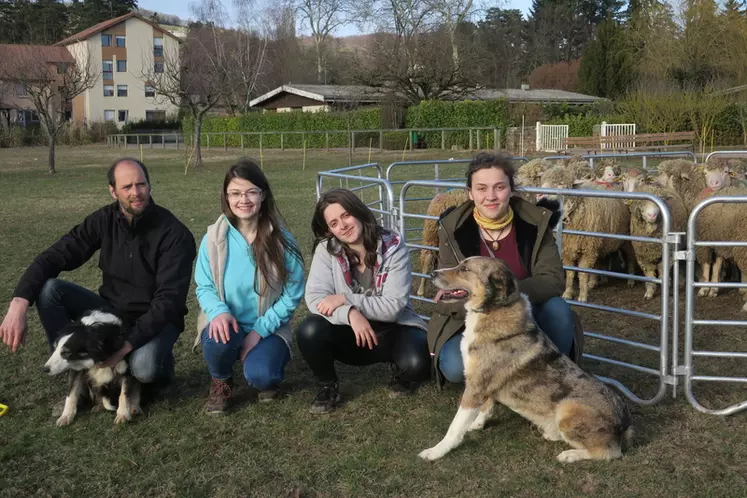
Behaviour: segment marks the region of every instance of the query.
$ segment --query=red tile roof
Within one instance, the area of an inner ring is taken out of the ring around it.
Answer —
[[[104,21],[68,37],[56,43],[55,46],[62,46],[71,44],[80,41],[85,40],[94,35],[100,32],[111,28],[125,21],[130,18],[135,17],[177,40],[181,41],[180,39],[151,21],[134,12],[130,12],[118,17]]]
[[[0,78],[4,75],[8,76],[12,76],[19,73],[21,66],[25,66],[42,61],[49,63],[64,62],[75,62],[74,58],[65,47],[37,45],[0,44]]]

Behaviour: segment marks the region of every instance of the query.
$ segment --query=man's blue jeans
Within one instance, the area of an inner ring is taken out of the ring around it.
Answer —
[[[46,332],[50,353],[54,348],[54,344],[63,328],[80,317],[88,310],[95,309],[114,310],[100,295],[75,284],[59,279],[48,279],[45,284],[37,300],[36,305],[42,325]],[[173,349],[180,332],[177,327],[170,325],[161,330],[153,339],[130,354],[129,361],[131,371],[134,377],[142,383],[150,383],[156,380],[170,380],[174,378],[174,362]]]
[[[244,377],[250,385],[261,391],[275,389],[284,378],[285,368],[290,359],[290,351],[284,340],[279,336],[273,334],[261,340],[246,356],[243,363],[243,369]],[[209,337],[209,326],[203,330],[201,337],[204,358],[211,376],[219,380],[226,380],[232,377],[233,364],[238,360],[243,341],[247,334],[245,331],[231,332],[228,343],[224,344]]]
[[[533,316],[540,329],[556,344],[561,353],[569,355],[572,347],[574,335],[574,319],[570,305],[563,299],[559,297],[554,297],[542,304],[532,306]],[[463,334],[460,332],[449,339],[443,346],[440,352],[438,365],[439,369],[450,383],[464,383],[464,369],[460,346]]]

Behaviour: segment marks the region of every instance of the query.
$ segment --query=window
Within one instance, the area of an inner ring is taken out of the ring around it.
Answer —
[[[128,110],[119,110],[118,113],[118,122],[127,122],[128,116]]]
[[[117,60],[117,72],[126,72],[127,70],[127,61],[125,60]]]
[[[112,60],[103,60],[103,79],[109,81],[113,80],[113,64]]]
[[[23,83],[19,83],[15,85],[15,95],[18,96],[26,96],[27,94],[25,85]]]
[[[120,97],[127,97],[128,93],[127,85],[117,85],[117,96]]]
[[[154,56],[163,56],[163,38],[155,38],[153,39],[154,43]]]
[[[104,96],[106,97],[110,97],[114,95],[114,89],[113,85],[104,85]]]
[[[104,113],[104,120],[107,121],[114,121],[115,113],[114,115],[115,111],[113,110],[105,110]]]
[[[123,35],[116,35],[115,38],[116,46],[119,47],[125,47],[126,45],[126,37]]]
[[[162,62],[155,62],[154,65],[154,72],[157,73],[163,73],[164,71],[164,63]]]
[[[59,62],[57,63],[56,64],[56,68],[57,74],[63,74],[67,71],[68,65],[68,63],[63,62]]]
[[[102,34],[101,37],[101,42],[103,47],[107,47],[111,46],[112,38],[111,40],[111,35],[107,34]]]
[[[153,86],[149,85],[145,85],[145,97],[155,97],[155,89]]]
[[[146,121],[165,121],[166,117],[166,111],[160,110],[162,111],[146,111]]]

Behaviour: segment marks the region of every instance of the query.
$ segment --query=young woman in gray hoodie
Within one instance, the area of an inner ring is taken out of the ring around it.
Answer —
[[[409,306],[412,276],[410,257],[404,239],[399,233],[379,226],[372,211],[350,190],[335,189],[327,192],[319,199],[312,220],[312,230],[315,236],[314,253],[305,289],[305,301],[311,314],[296,328],[296,340],[302,355],[319,383],[319,391],[310,409],[311,413],[326,413],[336,408],[342,402],[334,360],[350,365],[366,365],[385,362],[390,364],[394,376],[389,385],[391,397],[410,394],[418,384],[430,378],[431,364],[426,337],[427,324]]]

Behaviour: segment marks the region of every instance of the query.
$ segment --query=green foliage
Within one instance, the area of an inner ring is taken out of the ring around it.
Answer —
[[[114,133],[118,133],[116,125],[111,122],[94,122],[87,129],[74,125],[66,125],[59,132],[56,143],[57,145],[74,146],[86,145],[96,143],[105,143],[108,135]],[[38,146],[48,146],[48,137],[41,127],[29,125],[25,127],[14,125],[7,130],[0,129],[0,148],[7,147]]]
[[[579,71],[579,79],[581,92],[602,97],[615,98],[623,95],[634,79],[635,73],[635,66],[631,56],[630,44],[625,29],[613,21],[603,21],[597,28],[596,37],[587,47],[582,59]]]
[[[380,109],[377,107],[344,112],[306,112],[296,111],[285,113],[266,113],[254,112],[232,117],[213,117],[205,119],[202,126],[202,133],[234,133],[226,136],[214,136],[210,138],[210,145],[236,147],[241,145],[241,133],[252,133],[243,136],[245,147],[258,148],[260,144],[260,132],[299,132],[284,134],[282,145],[287,148],[302,148],[305,139],[307,147],[319,148],[326,147],[328,138],[330,147],[347,147],[349,142],[348,133],[323,133],[329,130],[345,131],[349,130],[378,129],[380,121]],[[281,148],[281,138],[278,133],[261,137],[263,148]],[[183,119],[182,127],[184,134],[190,134],[194,130],[192,119]],[[201,139],[201,145],[207,145],[208,138],[204,134]]]
[[[509,112],[507,103],[503,98],[491,101],[421,101],[419,105],[411,107],[407,110],[406,128],[449,128],[486,127],[505,128],[509,123]],[[469,146],[469,131],[450,132],[445,135],[445,147],[449,148],[454,145],[464,148]],[[432,147],[436,144],[440,144],[442,139],[441,132],[425,132],[419,134],[428,146]],[[493,142],[492,134],[488,132],[489,136],[481,139],[481,144]],[[473,145],[476,145],[476,138],[473,134]]]
[[[127,122],[122,128],[120,133],[126,134],[144,132],[150,132],[156,130],[179,130],[181,126],[181,121],[175,118],[175,119],[162,120],[154,121],[140,120]]]
[[[600,124],[601,122],[599,117],[594,115],[568,114],[562,117],[556,117],[542,124],[561,125],[565,124],[569,125],[569,136],[573,137],[592,136],[594,128],[594,126]]]

